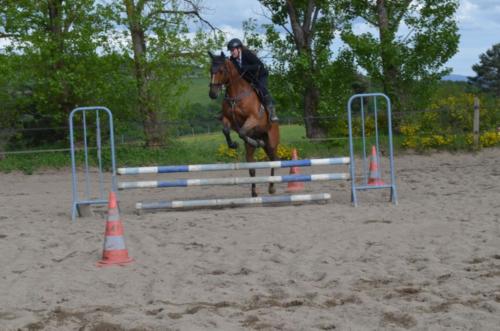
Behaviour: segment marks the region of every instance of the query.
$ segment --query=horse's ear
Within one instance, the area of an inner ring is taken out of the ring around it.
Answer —
[[[221,57],[226,58],[225,54],[222,50],[221,53]]]
[[[208,54],[212,60],[214,58],[214,54],[210,51],[208,51]]]

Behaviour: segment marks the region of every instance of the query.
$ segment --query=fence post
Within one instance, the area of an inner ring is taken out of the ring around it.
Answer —
[[[479,99],[476,95],[474,98],[474,107],[473,128],[473,135],[474,147],[475,149],[479,149],[480,143],[479,120],[480,121],[479,113],[479,109],[480,105]]]

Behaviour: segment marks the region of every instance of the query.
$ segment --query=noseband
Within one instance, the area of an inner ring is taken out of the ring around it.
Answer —
[[[212,81],[214,75],[221,69],[219,69],[222,65],[224,75],[226,75],[227,77],[228,71],[224,62],[216,67],[216,70],[213,70],[212,74],[212,78],[210,84],[209,82],[209,87],[212,88],[214,87],[219,88],[226,84],[224,82],[214,83]]]
[[[226,61],[216,67],[212,72],[212,77],[220,71],[220,66],[222,66],[223,72],[226,77],[227,77],[228,81],[224,82],[214,83],[210,82],[209,87],[212,88],[220,88],[225,85],[231,85],[231,79],[229,76],[229,71]],[[223,99],[230,104],[231,109],[234,109],[237,104],[246,97],[251,95],[253,91],[250,89],[244,91],[233,97],[228,96],[226,90],[226,94]],[[239,79],[243,76],[240,74]]]

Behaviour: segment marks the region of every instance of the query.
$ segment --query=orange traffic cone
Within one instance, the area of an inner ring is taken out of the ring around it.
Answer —
[[[378,161],[376,147],[372,145],[372,153],[369,168],[369,172],[368,185],[374,186],[385,185],[382,179],[381,180],[381,175],[379,170],[378,167]]]
[[[289,192],[293,192],[300,191],[304,189],[304,182],[288,182],[287,191]],[[289,174],[292,175],[299,174],[299,168],[297,167],[291,167],[290,170]],[[292,151],[292,160],[297,160],[298,158],[297,154],[297,150],[294,148]]]
[[[124,229],[119,214],[115,192],[109,192],[108,209],[108,214],[105,232],[105,239],[102,260],[98,262],[98,266],[107,266],[116,264],[121,265],[134,261],[128,255],[128,251],[125,246],[124,237],[123,239]]]

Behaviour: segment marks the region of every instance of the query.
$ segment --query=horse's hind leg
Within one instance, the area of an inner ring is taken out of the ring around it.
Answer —
[[[232,140],[230,134],[231,129],[231,125],[228,119],[224,117],[222,119],[223,128],[222,131],[225,137],[228,148],[235,149],[239,148],[238,147],[238,143]]]
[[[270,161],[274,161],[278,160],[277,154],[277,150],[275,147],[271,147],[268,142],[264,148],[264,149]],[[269,183],[268,191],[270,194],[274,194],[276,192],[275,185],[274,183]],[[273,176],[275,175],[275,168],[271,168],[271,170],[270,175]]]
[[[246,161],[249,162],[253,162],[255,161],[254,157],[255,147],[247,143],[245,146],[246,152]],[[257,197],[258,193],[257,195],[256,184],[252,182],[251,187],[251,196],[253,197]],[[249,173],[250,177],[255,177],[256,173],[256,169],[249,169]]]
[[[270,161],[275,161],[279,160],[277,153],[279,142],[279,130],[277,126],[272,127],[268,135],[264,149]],[[274,183],[269,183],[268,192],[273,195],[276,191]],[[275,172],[275,168],[271,168],[271,176],[274,176]]]
[[[248,118],[243,125],[238,131],[239,137],[248,144],[254,147],[262,147],[266,144],[265,143],[262,139],[254,139],[250,136],[253,131],[257,125],[258,124],[255,120],[254,118]]]

